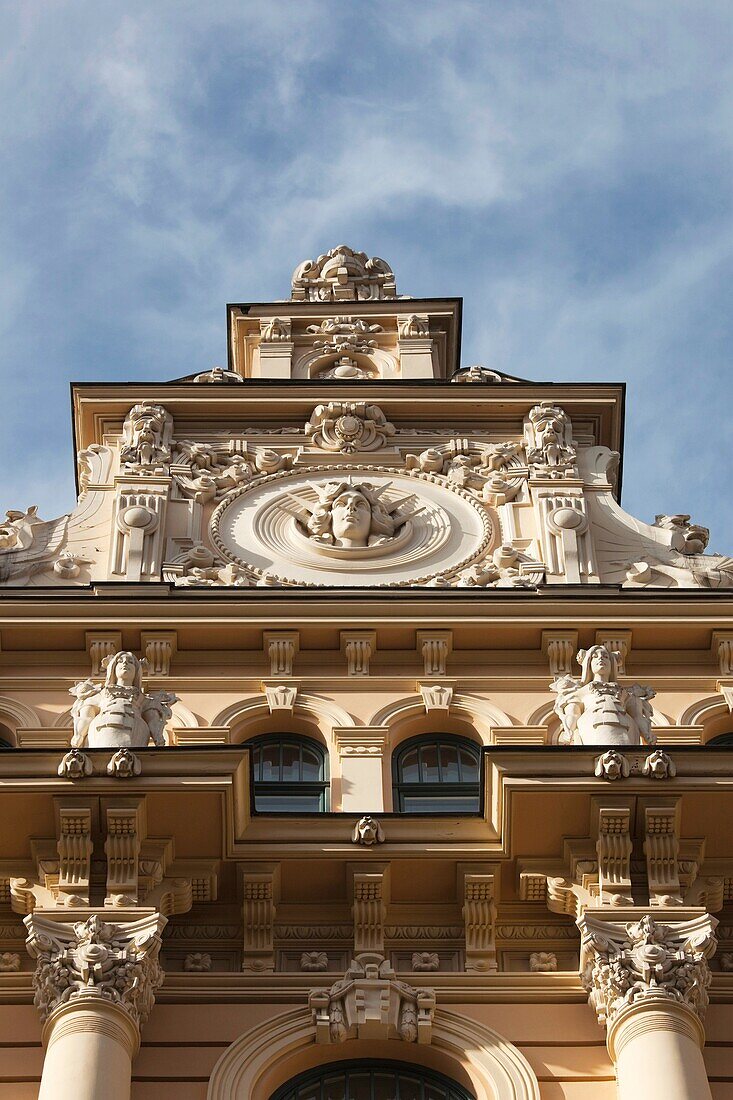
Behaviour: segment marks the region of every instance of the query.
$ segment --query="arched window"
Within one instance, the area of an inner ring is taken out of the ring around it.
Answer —
[[[271,1100],[474,1100],[473,1094],[445,1077],[417,1066],[394,1062],[361,1061],[332,1064],[306,1073],[285,1085],[272,1096]]]
[[[469,740],[448,734],[414,737],[402,746],[394,758],[394,805],[396,811],[404,813],[435,813],[478,812],[480,792],[480,748]]]
[[[728,732],[714,737],[709,741],[707,742],[705,747],[733,747],[733,732]]]
[[[328,781],[325,750],[316,742],[300,736],[269,734],[256,739],[252,743],[255,809],[262,812],[287,812],[292,813],[323,812],[328,810]]]

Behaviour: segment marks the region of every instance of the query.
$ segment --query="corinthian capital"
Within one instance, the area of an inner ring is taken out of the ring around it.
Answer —
[[[138,1029],[145,1023],[153,1006],[155,993],[163,982],[163,972],[158,962],[162,931],[167,919],[155,912],[123,924],[111,924],[95,913],[83,922],[66,922],[35,912],[24,919],[29,932],[27,946],[30,954],[37,960],[34,982],[35,992],[34,1002],[44,1022],[59,1006],[83,999],[87,1005],[94,999],[120,1007],[128,1013]]]
[[[596,1011],[600,1023],[611,1025],[622,1010],[633,1005],[641,1007],[646,1002],[657,1007],[667,1002],[687,1006],[702,1020],[708,1001],[707,988],[711,980],[708,960],[716,949],[715,928],[718,922],[707,913],[689,920],[658,924],[649,914],[632,923],[604,920],[587,910],[578,922],[582,943],[581,965],[583,981],[588,991],[590,1004]]]

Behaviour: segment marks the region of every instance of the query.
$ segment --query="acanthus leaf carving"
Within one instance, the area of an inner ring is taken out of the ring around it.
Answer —
[[[138,1027],[145,1023],[153,1006],[155,993],[163,982],[163,973],[158,961],[165,918],[156,912],[126,924],[112,924],[93,914],[84,922],[64,923],[34,912],[24,920],[28,929],[27,951],[38,961],[34,977],[35,996],[34,1002],[44,1022],[57,1007],[79,998],[98,998],[126,1010]]]
[[[702,1019],[707,1006],[710,975],[708,960],[716,949],[715,929],[718,921],[707,914],[689,921],[659,925],[648,913],[635,923],[620,923],[601,920],[587,911],[578,922],[581,932],[582,951],[581,970],[591,1005],[595,1010],[601,1023],[610,1024],[624,1007],[642,1002],[672,1001],[686,1005]]]

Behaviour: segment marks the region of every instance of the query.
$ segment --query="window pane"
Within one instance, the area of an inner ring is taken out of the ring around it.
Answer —
[[[258,746],[256,752],[259,757],[259,768],[255,768],[255,778],[264,781],[276,781],[280,780],[279,765],[280,747],[277,743]]]
[[[284,742],[282,745],[282,770],[281,779],[284,781],[297,781],[301,778],[300,771],[300,745]]]
[[[439,779],[438,766],[438,747],[434,744],[421,745],[419,750],[421,763],[420,776],[421,782],[435,782]]]
[[[345,1079],[343,1073],[336,1076],[330,1076],[324,1079],[323,1086],[323,1100],[345,1100],[346,1095],[345,1086]]]
[[[419,1078],[400,1074],[399,1081],[399,1100],[422,1100],[422,1084]]]
[[[255,809],[261,812],[288,812],[292,813],[305,812],[323,812],[323,795],[320,791],[316,793],[300,792],[264,792],[255,790]]]
[[[319,780],[323,778],[322,772],[323,758],[318,750],[309,747],[304,745],[302,748],[302,778],[304,781],[313,780]]]
[[[298,1100],[321,1100],[321,1086],[319,1082],[314,1084],[302,1087],[298,1089],[297,1096]],[[343,1091],[338,1099],[342,1100],[343,1096]]]
[[[372,1100],[371,1093],[371,1074],[367,1072],[366,1073],[357,1072],[349,1074],[348,1095],[348,1100]]]
[[[447,1100],[448,1096],[447,1090],[441,1086],[437,1086],[433,1084],[427,1084],[425,1091],[425,1100]]]
[[[405,782],[419,782],[418,755],[417,748],[412,748],[403,754],[400,759],[399,772],[400,779]]]
[[[441,780],[445,782],[459,782],[458,753],[458,746],[442,743],[439,750],[440,754]]]
[[[462,795],[448,795],[444,796],[432,794],[423,796],[404,793],[401,798],[402,806],[402,812],[417,813],[477,812],[479,808],[479,793]]]
[[[374,1100],[395,1100],[398,1096],[396,1081],[394,1073],[386,1073],[378,1072],[374,1074]]]
[[[464,747],[460,747],[461,782],[473,782],[475,783],[479,781],[479,768],[478,761],[473,753]]]

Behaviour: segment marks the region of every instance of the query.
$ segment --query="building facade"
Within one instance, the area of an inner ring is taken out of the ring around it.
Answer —
[[[0,529],[0,1100],[608,1100],[733,1098],[733,719],[733,559],[708,551],[708,531],[685,515],[634,519],[619,506],[624,393],[620,384],[533,383],[460,362],[461,301],[403,297],[388,263],[342,246],[295,268],[289,301],[228,306],[229,363],[175,382],[82,384],[72,388],[79,499],[72,514],[43,521],[33,508],[9,512]]]

